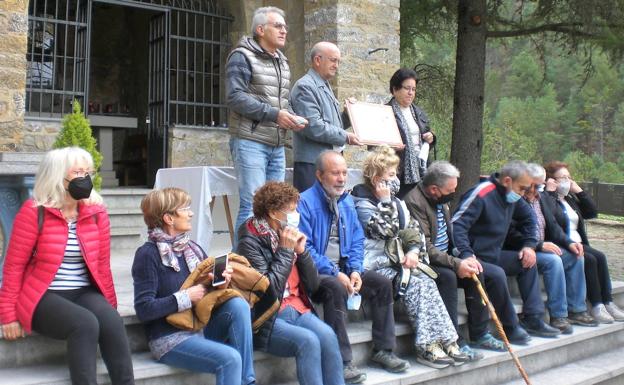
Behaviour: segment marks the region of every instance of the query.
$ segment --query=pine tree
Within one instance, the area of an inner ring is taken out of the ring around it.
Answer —
[[[72,113],[65,116],[62,122],[62,127],[56,140],[53,145],[53,148],[59,148],[73,146],[81,147],[91,154],[94,164],[94,171],[97,173],[93,179],[93,183],[96,190],[100,190],[101,186],[101,176],[97,172],[101,166],[102,156],[97,150],[96,145],[96,140],[93,136],[89,121],[82,112],[80,103],[75,99],[72,104]]]

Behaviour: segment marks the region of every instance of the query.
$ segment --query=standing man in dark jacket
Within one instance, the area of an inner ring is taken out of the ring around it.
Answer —
[[[535,248],[537,244],[536,233],[536,226],[531,209],[521,197],[524,192],[532,186],[526,162],[512,161],[503,166],[500,173],[495,173],[486,181],[480,183],[465,193],[458,208],[453,217],[453,242],[461,259],[476,257],[482,265],[487,290],[506,331],[507,336],[512,343],[525,344],[531,339],[524,328],[520,326],[518,317],[512,304],[505,276],[517,276],[520,291],[523,301],[523,325],[530,333],[544,337],[556,337],[560,331],[546,324],[542,319],[545,310],[540,292],[536,262]],[[522,233],[522,247],[519,252],[502,250],[503,245],[512,219],[517,221],[519,229]],[[467,306],[482,306],[475,285],[465,287]],[[487,324],[481,326],[471,325],[472,328],[486,330]]]
[[[370,301],[372,313],[373,354],[370,360],[375,364],[381,366],[388,371],[397,373],[407,370],[410,366],[408,361],[400,359],[393,352],[396,343],[393,304],[392,284],[389,279],[373,271],[363,271],[364,245],[364,233],[359,221],[353,198],[346,192],[347,163],[340,153],[329,150],[320,154],[317,160],[316,183],[301,195],[298,210],[301,215],[300,230],[307,237],[306,249],[312,255],[321,278],[321,290],[323,291],[324,319],[336,332],[343,361],[345,382],[352,383],[361,383],[367,376],[352,364],[352,352],[346,329],[346,304],[348,297],[360,293],[363,299]]]
[[[472,257],[463,259],[452,256],[452,231],[449,203],[453,199],[460,174],[458,169],[447,161],[435,161],[429,166],[423,179],[405,197],[405,202],[410,213],[419,221],[421,229],[425,237],[427,252],[432,266],[438,273],[436,284],[451,319],[459,336],[458,342],[462,351],[468,355],[473,361],[482,358],[482,354],[470,348],[463,339],[459,331],[458,318],[458,301],[457,290],[459,277],[461,286],[474,284],[470,278],[472,274],[480,274],[483,269],[478,259]],[[469,309],[469,324],[483,320],[487,320],[489,316],[485,307],[474,307]],[[490,341],[485,346],[494,345],[498,350],[502,345],[502,341],[497,340],[487,332],[487,335],[473,336],[473,340]]]
[[[312,186],[316,180],[315,175],[315,160],[322,151],[334,149],[341,151],[346,144],[361,145],[355,134],[345,131],[348,118],[340,112],[340,105],[333,92],[329,81],[336,76],[341,59],[340,51],[335,44],[328,42],[319,42],[312,47],[310,55],[310,68],[306,74],[296,82],[292,89],[290,100],[293,109],[298,115],[307,119],[310,123],[302,130],[293,134],[293,153],[294,159],[293,184],[301,193]]]
[[[537,244],[536,251],[538,271],[543,274],[547,297],[547,305],[550,315],[550,325],[557,328],[564,334],[569,334],[573,332],[571,324],[575,324],[583,326],[597,326],[597,322],[587,313],[587,306],[585,302],[586,290],[584,271],[583,246],[579,243],[575,242],[566,235],[558,224],[553,214],[553,205],[550,199],[543,199],[540,190],[544,190],[546,173],[543,167],[538,164],[529,164],[529,175],[532,179],[532,187],[525,191],[523,198],[529,205],[533,211],[537,227]],[[520,250],[522,246],[522,234],[516,222],[512,221],[504,247],[507,250]]]
[[[239,186],[240,203],[236,226],[236,230],[251,215],[253,192],[269,180],[283,181],[285,174],[285,157],[284,146],[286,139],[286,130],[301,130],[307,123],[306,119],[295,116],[289,105],[290,72],[287,60],[281,50],[285,45],[288,28],[284,19],[284,11],[275,7],[262,7],[255,10],[252,22],[253,37],[243,37],[229,56],[226,66],[226,102],[230,112],[229,120],[230,148]]]

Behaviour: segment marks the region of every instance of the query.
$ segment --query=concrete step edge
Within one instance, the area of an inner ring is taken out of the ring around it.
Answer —
[[[587,385],[594,384],[617,377],[624,376],[624,360],[620,359],[624,356],[624,347],[612,350],[578,361],[564,365],[557,366],[545,371],[533,374],[530,378],[533,384],[547,384],[564,383],[567,385]],[[519,380],[503,383],[502,385],[522,385],[525,381]]]
[[[441,370],[433,369],[416,363],[414,359],[408,358],[413,366],[406,372],[401,374],[392,374],[377,368],[361,365],[368,375],[366,385],[397,385],[421,383],[439,378],[455,376],[468,371],[477,370],[487,367],[495,367],[504,362],[511,361],[510,355],[506,353],[501,353],[482,351],[485,356],[483,360]],[[69,380],[69,375],[64,363],[55,364],[39,365],[0,369],[0,385],[68,384]],[[620,323],[593,328],[589,328],[584,332],[556,339],[537,339],[540,343],[523,347],[513,346],[520,359],[534,354],[545,353],[561,346],[582,343],[587,340],[612,333],[624,331],[624,324]],[[135,379],[139,380],[185,373],[185,371],[155,362],[148,352],[133,353],[133,360],[135,372]],[[607,379],[609,375],[620,375],[624,373],[624,361],[620,360],[622,367],[604,368],[606,372],[595,378]],[[108,381],[108,377],[101,359],[98,363],[98,381],[104,383]],[[254,357],[255,363],[268,359],[275,360],[280,359],[263,353],[255,352]],[[575,361],[579,363],[592,360],[595,356]],[[615,354],[624,353],[624,348],[617,348]],[[580,382],[574,385],[584,385],[595,382]],[[540,373],[534,374],[537,379]]]

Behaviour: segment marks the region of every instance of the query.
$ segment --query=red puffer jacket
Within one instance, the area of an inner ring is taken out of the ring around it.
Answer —
[[[49,208],[44,209],[44,221],[38,242],[38,210],[33,201],[28,199],[23,205],[16,216],[3,268],[2,286],[0,290],[0,324],[7,324],[18,320],[26,332],[31,332],[32,317],[37,304],[52,282],[63,259],[68,236],[68,226],[59,209]],[[79,202],[79,213],[76,230],[80,246],[94,286],[98,288],[110,304],[116,308],[117,303],[110,266],[110,221],[104,205],[86,205]],[[31,255],[36,244],[36,255]]]

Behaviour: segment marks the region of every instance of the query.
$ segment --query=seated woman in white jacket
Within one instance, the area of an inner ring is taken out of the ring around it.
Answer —
[[[355,186],[352,192],[355,201],[359,219],[366,234],[364,264],[365,269],[375,271],[393,280],[395,289],[395,298],[403,301],[408,316],[415,333],[415,344],[417,361],[425,365],[439,369],[469,361],[469,356],[460,351],[457,341],[458,337],[434,281],[427,273],[427,257],[424,238],[415,219],[411,218],[408,210],[403,201],[395,197],[401,185],[396,175],[399,159],[391,148],[383,145],[365,159],[363,173],[365,183]],[[401,286],[402,275],[406,276]]]

